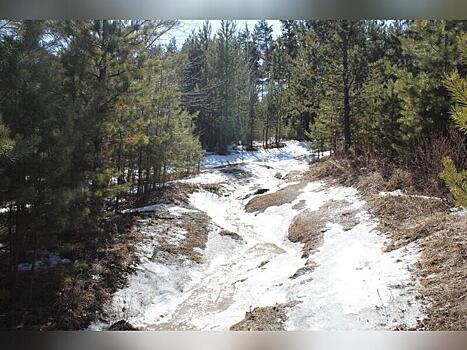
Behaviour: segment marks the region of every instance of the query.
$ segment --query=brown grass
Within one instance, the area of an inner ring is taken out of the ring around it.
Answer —
[[[421,253],[421,257],[417,265],[417,276],[422,284],[418,294],[425,302],[425,312],[427,316],[416,328],[424,330],[467,330],[467,218],[457,216],[449,212],[443,202],[423,198],[385,197],[370,202],[372,210],[380,219],[380,230],[386,233],[391,239],[385,249],[389,251],[416,241]]]
[[[40,328],[44,329],[81,329],[89,324],[94,319],[96,311],[101,310],[102,306],[108,301],[115,290],[124,287],[128,273],[132,271],[131,265],[137,260],[135,244],[142,239],[142,235],[132,228],[132,215],[122,215],[109,222],[108,227],[116,227],[116,231],[109,235],[104,244],[99,244],[94,252],[88,251],[88,258],[83,258],[83,267],[73,266],[67,266],[61,279],[61,286],[58,291],[50,309],[53,313],[48,324]],[[94,278],[99,275],[99,279]]]
[[[198,263],[202,262],[203,254],[199,250],[203,251],[205,249],[208,237],[210,219],[205,213],[198,211],[185,213],[180,216],[175,216],[165,211],[159,211],[155,213],[145,213],[141,215],[144,217],[149,217],[153,219],[148,224],[164,231],[180,229],[186,231],[185,238],[176,244],[170,243],[163,234],[157,235],[157,239],[159,246],[158,253],[165,252],[175,256],[188,259]]]
[[[287,318],[286,315],[287,308],[291,307],[297,304],[297,302],[289,302],[291,303],[277,304],[275,306],[257,307],[252,310],[253,311],[246,312],[245,317],[243,320],[229,327],[231,331],[278,331],[285,330],[284,325]]]
[[[426,318],[419,323],[416,329],[425,330],[467,330],[467,217],[451,213],[449,209],[449,200],[445,198],[443,200],[411,196],[385,197],[378,196],[379,191],[401,189],[406,193],[415,193],[427,195],[446,193],[439,189],[439,182],[430,175],[425,180],[426,192],[421,191],[424,178],[414,181],[414,175],[406,170],[373,167],[361,168],[346,160],[327,159],[313,164],[307,177],[311,179],[325,179],[328,183],[354,186],[361,191],[368,203],[369,211],[379,219],[379,231],[384,232],[390,239],[385,248],[388,252],[415,241],[422,254],[417,264],[416,275],[421,285],[418,291],[418,297],[424,301]]]
[[[349,202],[338,200],[330,200],[325,203],[318,209],[313,211],[305,210],[296,216],[292,221],[288,230],[288,237],[291,242],[300,242],[304,243],[303,250],[303,257],[307,257],[317,248],[322,244],[323,239],[323,235],[326,230],[326,224],[329,222],[340,224],[345,231],[349,230],[359,223],[355,216],[356,212],[348,209]]]

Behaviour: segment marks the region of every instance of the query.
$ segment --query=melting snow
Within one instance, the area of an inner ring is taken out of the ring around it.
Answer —
[[[165,211],[169,211],[172,215],[178,216],[181,214],[195,211],[186,208],[164,204],[153,204],[155,205],[151,205],[135,208],[122,210],[122,213],[143,212]]]
[[[255,162],[259,162],[274,161],[294,158],[309,155],[309,146],[307,142],[291,141],[287,141],[285,147],[281,148],[265,149],[261,149],[257,151],[243,151],[239,150],[231,151],[231,154],[227,155],[220,155],[214,154],[208,155],[203,158],[202,165],[205,168],[236,164]]]
[[[283,175],[293,171],[305,171],[308,166],[306,161],[296,157],[307,157],[308,150],[303,143],[288,142],[286,149],[244,153],[241,168],[251,174],[247,181],[240,181],[216,170],[188,179],[192,182],[218,181],[224,182],[225,194],[219,195],[203,191],[194,193],[189,197],[192,206],[209,214],[212,224],[202,263],[198,264],[185,260],[178,260],[168,255],[155,261],[152,257],[158,246],[154,241],[141,247],[144,258],[135,275],[130,276],[128,286],[118,291],[108,309],[113,310],[115,321],[123,317],[133,324],[149,329],[179,329],[226,330],[245,316],[245,312],[257,307],[298,300],[299,304],[289,309],[286,328],[292,330],[303,329],[369,329],[390,328],[399,324],[413,325],[421,315],[420,306],[407,286],[412,283],[410,265],[417,260],[417,249],[414,245],[387,253],[381,251],[386,240],[376,229],[377,223],[365,210],[364,203],[355,189],[347,187],[327,187],[319,182],[309,183],[292,203],[269,207],[263,213],[247,213],[243,210],[250,194],[260,187],[275,191],[289,183],[275,176],[278,172]],[[327,224],[322,246],[309,257],[318,265],[314,270],[294,279],[289,278],[307,262],[302,256],[302,243],[291,243],[287,238],[288,228],[293,218],[304,209],[317,210],[330,199],[347,201],[350,208],[358,212],[359,224],[345,232],[339,224]],[[223,157],[212,155],[205,157],[204,165],[210,167],[238,161],[238,154]],[[148,221],[140,223],[144,234],[153,237],[159,235],[158,227],[149,225]],[[242,235],[242,242],[217,234],[222,228]],[[305,207],[299,210],[292,207],[301,201],[305,201]],[[95,322],[89,329],[102,329],[103,323]],[[174,240],[181,239],[184,233],[179,231]],[[184,212],[179,209],[167,209]]]

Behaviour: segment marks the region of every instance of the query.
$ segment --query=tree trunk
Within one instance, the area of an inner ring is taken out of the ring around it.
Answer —
[[[344,144],[344,150],[345,154],[348,154],[350,149],[351,143],[350,120],[350,111],[349,92],[350,88],[349,83],[349,61],[348,57],[349,41],[349,25],[347,20],[344,20],[342,26],[342,30],[341,34],[343,55],[342,54],[343,72],[343,87],[344,101],[343,122]]]

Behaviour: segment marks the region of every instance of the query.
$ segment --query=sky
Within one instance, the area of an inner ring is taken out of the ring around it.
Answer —
[[[177,46],[180,47],[193,29],[197,30],[197,29],[202,27],[204,20],[181,20],[179,28],[174,29],[160,38],[160,42],[164,44],[168,43],[173,36],[177,42]],[[272,25],[273,31],[273,38],[277,38],[281,33],[281,24],[279,20],[267,20],[268,24]],[[243,29],[247,23],[249,29],[252,31],[254,26],[259,20],[236,20],[237,28],[240,29]],[[216,33],[220,27],[221,20],[209,20],[212,27],[212,34]]]

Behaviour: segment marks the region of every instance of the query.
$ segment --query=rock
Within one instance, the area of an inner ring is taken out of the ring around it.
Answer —
[[[254,195],[258,195],[263,194],[269,191],[269,189],[261,188],[257,190],[252,194]]]
[[[219,231],[219,235],[224,236],[226,236],[232,239],[237,240],[243,240],[243,238],[238,234],[234,232],[229,231],[224,229],[223,229]]]
[[[110,331],[135,331],[139,330],[139,329],[128,322],[129,321],[122,320],[119,321],[111,325],[108,329]]]

